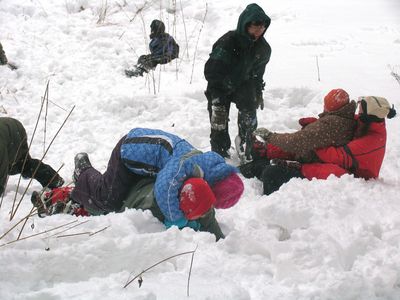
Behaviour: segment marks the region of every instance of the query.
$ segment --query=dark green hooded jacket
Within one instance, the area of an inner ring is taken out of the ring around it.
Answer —
[[[3,193],[7,179],[8,174],[14,174],[13,165],[14,162],[23,159],[26,154],[28,150],[26,139],[26,132],[23,126],[19,121],[12,118],[5,117],[1,117],[0,120],[0,195]]]
[[[205,65],[204,73],[208,84],[206,93],[209,100],[217,98],[221,99],[232,96],[240,89],[247,89],[250,85],[254,90],[253,97],[262,94],[263,86],[263,77],[266,65],[269,62],[271,54],[271,48],[264,37],[265,32],[258,40],[254,41],[247,31],[248,24],[253,21],[263,21],[266,29],[269,27],[271,20],[265,13],[261,7],[256,4],[251,4],[240,14],[236,30],[227,32],[214,44],[209,58]],[[247,101],[252,101],[252,98]],[[252,106],[252,103],[247,104]]]
[[[164,216],[160,210],[155,200],[154,192],[154,188],[155,178],[144,178],[138,182],[135,186],[133,186],[129,194],[125,200],[122,210],[126,208],[132,208],[146,210],[150,210],[155,217],[164,223]],[[214,209],[212,209],[203,216],[197,220],[200,224],[200,231],[205,231],[214,234],[217,240],[224,238],[224,236],[215,217],[215,213]]]
[[[30,156],[29,151],[26,132],[24,127],[18,120],[7,117],[0,117],[0,196],[4,192],[8,174],[9,175],[14,175],[20,173],[24,177],[37,179],[41,185],[51,188],[57,187],[63,184],[63,180],[52,167],[36,159],[34,159]]]

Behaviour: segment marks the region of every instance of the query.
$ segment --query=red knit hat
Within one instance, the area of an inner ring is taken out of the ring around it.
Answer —
[[[349,103],[350,99],[348,93],[342,89],[332,89],[324,98],[324,110],[325,112],[329,112],[338,110],[345,105]]]
[[[206,213],[212,206],[216,200],[215,196],[207,182],[201,178],[190,178],[184,182],[180,194],[180,209],[184,212],[185,216],[188,220],[193,220],[197,219]]]
[[[213,191],[216,198],[215,208],[219,208],[223,209],[232,207],[238,202],[244,190],[244,186],[242,181],[239,176],[235,173],[230,173],[232,174],[222,180],[217,182],[212,188],[212,192]]]

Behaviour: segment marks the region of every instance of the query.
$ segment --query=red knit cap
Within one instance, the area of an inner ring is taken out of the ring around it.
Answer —
[[[206,213],[212,206],[216,200],[215,196],[207,182],[201,178],[190,178],[184,182],[180,194],[180,209],[184,212],[185,216],[188,220],[193,220],[197,219]]]
[[[216,199],[215,207],[223,209],[232,207],[234,205],[238,202],[243,192],[244,188],[243,182],[240,178],[236,173],[233,173],[226,178],[222,180],[217,182],[212,188]]]
[[[338,110],[345,105],[349,103],[350,99],[348,93],[342,89],[332,89],[324,98],[324,110],[325,112],[329,112]]]

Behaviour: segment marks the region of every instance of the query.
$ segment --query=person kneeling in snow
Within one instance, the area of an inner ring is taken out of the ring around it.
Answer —
[[[385,98],[372,96],[367,96],[358,98],[358,113],[355,117],[357,124],[353,140],[342,146],[338,147],[332,146],[313,150],[317,160],[310,163],[302,163],[295,161],[289,161],[286,159],[293,159],[293,154],[284,152],[273,144],[264,144],[258,140],[254,143],[253,150],[257,153],[260,160],[243,167],[246,177],[252,177],[256,176],[263,181],[264,193],[268,195],[277,190],[283,184],[287,182],[292,178],[325,179],[332,174],[339,177],[345,174],[352,174],[356,177],[367,179],[378,178],[380,169],[385,155],[386,139],[386,131],[385,118],[392,118],[397,114],[393,106],[391,107],[389,103]],[[268,139],[269,132],[263,131],[262,138]]]
[[[137,64],[133,70],[125,70],[126,76],[130,77],[135,76],[133,77],[143,76],[143,73],[147,73],[151,70],[155,68],[158,64],[166,64],[179,56],[179,46],[176,42],[172,36],[165,32],[165,26],[163,22],[159,20],[153,20],[150,26],[151,29],[149,49],[151,54],[147,55],[141,55],[138,60]]]
[[[185,140],[175,135],[156,129],[134,128],[118,142],[112,152],[107,169],[103,175],[93,168],[86,153],[80,153],[75,156],[75,168],[74,173],[75,187],[71,195],[72,199],[89,211],[94,211],[104,213],[120,211],[132,187],[145,178],[154,178],[154,196],[157,204],[164,218],[163,221],[166,227],[177,226],[181,228],[190,227],[196,230],[201,229],[198,220],[189,220],[180,206],[179,196],[186,181],[191,178],[202,178],[210,188],[215,198],[214,208],[228,208],[236,204],[243,192],[244,187],[241,179],[236,173],[238,169],[226,163],[224,159],[216,153],[211,151],[204,153],[196,149]]]

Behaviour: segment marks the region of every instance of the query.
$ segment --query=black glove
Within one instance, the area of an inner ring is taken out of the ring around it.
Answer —
[[[257,107],[261,109],[262,111],[264,108],[264,101],[262,93],[260,93],[256,95],[256,97]]]
[[[301,169],[302,164],[301,163],[296,161],[286,160],[275,158],[276,159],[271,159],[270,164],[272,165],[276,165],[285,168],[290,169],[294,169],[300,171]]]

